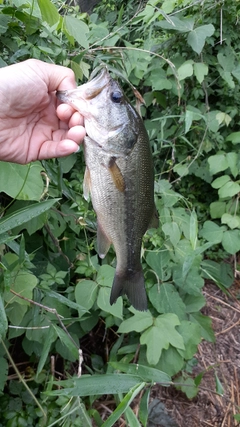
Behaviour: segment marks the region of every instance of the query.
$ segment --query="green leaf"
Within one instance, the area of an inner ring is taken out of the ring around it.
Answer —
[[[76,301],[79,306],[78,308],[79,314],[79,316],[81,316],[85,313],[86,309],[87,311],[91,309],[97,298],[98,288],[98,286],[96,282],[89,280],[80,280],[77,284],[75,288],[75,295]],[[85,310],[81,310],[83,306]]]
[[[100,309],[106,312],[111,314],[116,317],[122,319],[123,303],[122,298],[120,298],[112,305],[110,305],[110,299],[111,289],[105,286],[100,288],[97,299],[97,304]]]
[[[59,199],[51,199],[39,203],[35,203],[29,206],[19,209],[19,210],[12,213],[4,216],[0,221],[0,234],[2,234],[8,231],[17,226],[21,226],[33,218],[34,218],[46,211],[50,209]]]
[[[168,349],[167,350],[163,349],[160,359],[156,367],[157,368],[164,371],[169,374],[167,375],[173,376],[179,372],[183,367],[184,363],[184,358],[180,355],[178,350],[170,345]]]
[[[201,327],[197,324],[186,320],[181,322],[181,323],[177,328],[178,332],[180,333],[182,337],[184,342],[185,350],[178,350],[181,355],[187,360],[192,359],[192,358],[197,351],[198,344],[201,342]]]
[[[215,179],[211,184],[212,187],[216,189],[218,189],[222,187],[224,185],[231,180],[230,176],[228,175],[223,175],[220,177]]]
[[[198,236],[198,223],[197,216],[195,211],[193,211],[191,212],[190,221],[190,240],[192,247],[193,250],[195,250],[197,246]]]
[[[153,324],[153,318],[150,312],[149,311],[145,312],[140,312],[136,310],[132,309],[130,310],[134,312],[134,316],[130,317],[130,318],[123,321],[119,327],[118,332],[121,333],[126,333],[134,331],[139,332],[140,332],[146,329]]]
[[[150,365],[156,365],[160,359],[161,355],[163,349],[168,349],[170,344],[175,347],[182,349],[185,349],[183,339],[180,334],[176,331],[175,327],[180,324],[178,317],[174,314],[167,313],[159,316],[155,320],[154,325],[149,328],[141,335],[140,340],[141,344],[147,344],[147,360]]]
[[[215,174],[222,171],[226,170],[228,167],[228,162],[226,157],[225,154],[217,154],[212,156],[211,155],[208,159],[208,161],[209,165],[211,174]]]
[[[181,235],[181,233],[178,225],[176,222],[172,221],[173,222],[163,224],[162,227],[162,229],[165,234],[165,235],[169,236],[169,238],[174,247],[175,246],[176,246],[180,239]]]
[[[150,394],[150,388],[147,388],[142,396],[139,407],[139,419],[143,426],[143,427],[147,427],[148,417],[148,410]]]
[[[129,405],[125,410],[124,413],[124,417],[125,415],[126,420],[131,427],[142,427],[142,426],[138,420],[138,418],[133,410]],[[114,420],[111,420],[111,424],[113,421]],[[114,424],[116,425],[115,421]],[[110,427],[110,423],[109,426]],[[112,423],[111,425],[113,425]]]
[[[236,215],[233,215],[226,213],[222,215],[221,221],[223,224],[227,224],[231,229],[240,228],[240,217]]]
[[[229,253],[233,255],[237,253],[240,249],[240,231],[238,230],[232,230],[224,232],[224,233],[222,241],[223,248]]]
[[[216,371],[214,371],[215,381],[216,387],[216,391],[219,395],[223,396],[224,394],[224,389],[221,383],[221,381],[220,381]]]
[[[188,43],[197,54],[201,53],[205,43],[207,37],[208,37],[212,36],[215,30],[213,25],[211,24],[207,24],[209,25],[203,25],[192,30],[188,35],[187,41]]]
[[[110,365],[115,369],[128,374],[134,375],[138,375],[143,381],[147,382],[151,382],[164,383],[170,383],[171,379],[166,373],[157,369],[139,364],[129,364],[118,362],[110,362]]]
[[[63,387],[62,389],[46,392],[47,395],[56,396],[64,395],[73,396],[91,396],[109,394],[127,393],[131,388],[137,385],[138,386],[140,382],[139,376],[127,374],[103,374],[99,375],[83,375],[79,378],[74,377],[69,380],[57,381],[53,383],[59,387]]]
[[[226,202],[221,201],[217,201],[210,204],[210,214],[213,219],[220,218],[221,218],[224,213],[225,213],[226,209]]]
[[[59,293],[58,293],[54,291],[47,291],[46,293],[48,297],[56,299],[56,300],[62,304],[71,308],[75,310],[78,310],[86,313],[87,311],[85,307],[80,305],[81,304],[76,303],[68,298],[65,297]],[[66,272],[61,271],[56,273],[56,277],[65,277],[65,275],[68,273]],[[75,291],[76,293],[76,289],[75,287]],[[65,282],[61,283],[64,284],[64,283]]]
[[[141,383],[134,386],[133,386],[131,390],[128,391],[128,392],[121,401],[117,408],[114,411],[109,417],[102,425],[101,427],[110,427],[114,426],[121,416],[126,410],[129,406],[133,400],[141,390],[145,387],[145,383]],[[136,424],[133,425],[131,422],[131,427],[136,427]],[[139,426],[140,427],[140,423]]]
[[[232,197],[240,192],[240,186],[238,183],[231,181],[229,181],[221,187],[218,191],[219,197],[222,198],[228,198]]]
[[[6,334],[8,326],[7,318],[6,315],[4,306],[3,301],[1,294],[0,295],[0,342],[5,339]],[[1,390],[1,384],[0,386],[0,392]],[[0,377],[1,379],[1,374]]]
[[[180,376],[174,381],[175,385],[175,387],[185,393],[189,400],[190,399],[191,399],[197,395],[199,390],[195,383],[194,379],[189,377],[185,379],[183,376]]]
[[[73,16],[68,15],[64,15],[64,25],[68,34],[74,38],[79,44],[81,46],[85,48],[86,50],[89,46],[89,44],[87,38],[87,34],[89,30],[88,26],[81,20]]]
[[[33,289],[37,286],[38,282],[38,280],[36,276],[31,273],[27,271],[22,270],[17,273],[17,274],[13,272],[13,276],[11,285],[11,289],[18,294],[28,299],[32,299]],[[29,305],[29,302],[25,300],[20,298],[9,291],[9,292],[5,291],[4,295],[4,299],[8,304],[12,304],[16,302],[21,305]]]
[[[112,267],[108,265],[103,265],[99,268],[97,276],[96,281],[100,286],[107,287],[111,287],[112,285],[115,273],[115,269]]]
[[[3,391],[5,387],[7,379],[8,373],[8,363],[6,359],[4,357],[0,357],[0,396]]]
[[[229,134],[226,139],[226,141],[231,141],[234,145],[240,143],[240,132],[238,131],[239,132],[234,132]]]
[[[162,251],[156,252],[158,251],[149,252],[147,253],[146,260],[147,263],[157,275],[158,277],[161,281],[165,281],[169,279],[171,275],[171,270],[169,267],[170,258],[170,254],[169,251],[164,250],[166,251]]]
[[[160,313],[174,313],[181,319],[185,318],[185,305],[182,300],[177,290],[172,284],[168,283],[163,283],[160,285],[155,285],[150,289],[149,294],[149,298],[152,303],[153,307]]]
[[[214,333],[212,329],[212,323],[211,319],[207,316],[205,316],[201,313],[192,313],[189,318],[190,320],[191,321],[198,324],[201,328],[201,334],[204,339],[211,342],[215,342],[215,337]]]
[[[0,192],[4,192],[13,198],[20,200],[34,200],[39,201],[43,192],[43,182],[41,174],[43,168],[40,162],[35,162],[28,165],[21,165],[8,162],[0,162]]]
[[[234,278],[233,271],[231,265],[224,262],[219,263],[211,260],[203,260],[201,267],[203,272],[203,277],[209,279],[213,280],[218,286],[228,288],[233,284]]]
[[[187,165],[183,164],[182,164],[178,163],[180,164],[175,165],[173,169],[174,171],[174,172],[178,173],[178,175],[182,177],[188,175],[189,171],[189,169]]]
[[[201,231],[201,236],[205,238],[207,241],[215,243],[219,243],[222,242],[223,236],[225,229],[226,228],[218,226],[217,224],[211,221],[205,221],[203,227]]]
[[[37,0],[38,2],[39,7],[41,11],[43,21],[47,22],[50,26],[50,27],[58,23],[59,22],[61,17],[58,12],[54,4],[49,0]]]
[[[54,329],[57,335],[60,339],[62,343],[63,343],[73,356],[75,360],[78,360],[79,358],[79,351],[77,347],[77,344],[74,344],[72,340],[66,332],[55,324],[51,324]]]
[[[208,74],[208,65],[203,63],[194,63],[193,68],[194,69],[194,73],[199,83],[202,84],[203,81],[205,76]]]
[[[206,301],[203,295],[197,295],[199,296],[187,294],[183,299],[186,309],[185,309],[187,314],[188,313],[196,312],[200,311],[203,306],[205,305]]]
[[[48,330],[48,333],[46,339],[44,340],[40,358],[36,374],[38,376],[41,372],[45,364],[49,354],[52,343],[56,340],[57,336],[57,334],[53,327],[51,325]]]
[[[192,76],[193,74],[193,67],[192,62],[194,61],[186,61],[179,67],[177,71],[178,73],[178,77],[180,81],[183,80],[184,80],[188,77]]]
[[[238,156],[236,152],[227,152],[226,155],[229,167],[235,179],[239,172],[238,163]]]
[[[194,22],[194,18],[184,18],[180,20],[177,16],[173,16],[169,17],[168,15],[168,19],[164,21],[156,22],[155,25],[165,29],[168,29],[177,31],[182,32],[188,32],[192,30],[193,30]]]

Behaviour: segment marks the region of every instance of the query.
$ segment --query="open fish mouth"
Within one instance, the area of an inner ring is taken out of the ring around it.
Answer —
[[[93,99],[102,92],[102,91],[110,82],[111,78],[105,66],[100,73],[95,77],[91,80],[75,89],[70,90],[58,91],[56,93],[57,98],[61,101],[66,103],[75,101],[73,100],[80,98],[87,101]]]

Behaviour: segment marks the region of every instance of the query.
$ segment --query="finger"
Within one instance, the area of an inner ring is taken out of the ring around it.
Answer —
[[[52,92],[56,90],[67,90],[76,88],[75,76],[73,71],[66,67],[53,64],[46,63],[42,61],[34,59],[30,59],[26,61],[26,62],[29,67],[45,81],[48,87],[48,92]]]
[[[57,157],[60,157],[67,156],[78,151],[79,149],[79,145],[75,142],[72,140],[65,139],[65,140],[54,142],[56,141],[45,141],[38,153],[38,160],[49,159]]]
[[[75,111],[70,105],[66,104],[62,103],[64,104],[61,104],[57,107],[56,112],[59,119],[65,122],[68,122]]]
[[[82,115],[78,112],[74,112],[74,113],[71,117],[69,121],[69,127],[71,128],[75,126],[79,126],[77,125],[83,126],[84,124],[84,119]]]
[[[86,134],[85,128],[82,126],[76,125],[78,126],[71,127],[68,131],[66,135],[66,138],[72,139],[73,141],[77,143],[81,143]]]

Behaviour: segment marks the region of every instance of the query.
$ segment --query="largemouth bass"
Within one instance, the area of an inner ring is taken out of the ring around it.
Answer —
[[[133,307],[139,310],[147,310],[147,298],[144,283],[144,277],[141,262],[141,252],[142,238],[148,228],[158,226],[158,220],[154,203],[154,170],[149,140],[142,119],[126,98],[119,84],[113,80],[107,70],[103,69],[95,78],[73,90],[57,92],[58,99],[71,105],[83,115],[87,135],[84,140],[84,152],[86,167],[84,179],[84,197],[87,199],[90,191],[93,207],[97,215],[97,250],[100,258],[104,258],[108,251],[111,244],[115,247],[117,261],[116,270],[109,303],[113,304],[119,296],[126,294]]]

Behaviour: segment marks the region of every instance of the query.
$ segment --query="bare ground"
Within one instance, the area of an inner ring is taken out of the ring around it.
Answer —
[[[230,289],[231,295],[226,295],[212,283],[207,283],[204,288],[204,293],[207,302],[203,312],[212,319],[212,323],[216,338],[216,343],[211,343],[204,341],[200,344],[196,356],[198,360],[198,364],[194,371],[194,376],[204,371],[205,373],[203,377],[198,395],[193,400],[188,400],[184,394],[173,387],[165,388],[157,386],[152,390],[152,397],[156,397],[162,401],[165,405],[171,418],[175,420],[178,427],[234,427],[240,425],[234,418],[233,415],[240,412],[240,302],[237,298],[240,294],[240,281],[235,281],[234,286]],[[215,371],[223,386],[224,392],[222,396],[216,393]],[[168,427],[160,424],[155,427]]]
[[[224,294],[215,284],[208,282],[205,286],[203,292],[206,298],[206,305],[202,314],[208,315],[212,320],[212,324],[216,338],[216,343],[211,343],[202,341],[195,356],[199,361],[193,372],[194,377],[201,372],[204,372],[203,378],[200,385],[200,390],[198,394],[194,399],[190,400],[180,391],[173,387],[164,387],[157,385],[153,387],[151,394],[151,399],[158,399],[164,404],[167,413],[171,418],[173,424],[169,421],[149,423],[149,427],[225,427],[235,427],[240,425],[234,418],[235,414],[240,413],[240,300],[238,300],[240,293],[240,280],[236,280],[228,294]],[[101,403],[103,420],[107,418],[114,408],[113,401],[106,401]],[[224,389],[223,395],[216,394],[216,387],[215,372]],[[138,413],[141,396],[138,396],[134,401],[132,406],[136,414]],[[120,419],[116,426],[121,427],[126,427],[126,423],[124,419]]]

